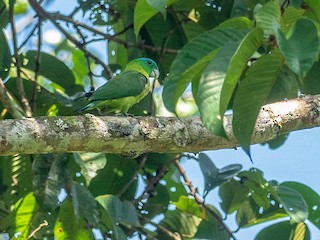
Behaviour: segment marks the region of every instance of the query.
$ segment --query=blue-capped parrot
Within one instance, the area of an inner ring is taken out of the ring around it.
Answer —
[[[119,74],[100,87],[95,91],[91,93],[87,93],[88,99],[90,103],[78,110],[79,112],[84,111],[95,109],[106,109],[108,113],[114,112],[115,113],[120,113],[127,114],[128,110],[135,104],[141,101],[148,93],[151,89],[150,80],[149,78],[152,77],[156,79],[159,77],[159,70],[157,64],[152,60],[148,58],[139,58],[129,62],[124,70]]]

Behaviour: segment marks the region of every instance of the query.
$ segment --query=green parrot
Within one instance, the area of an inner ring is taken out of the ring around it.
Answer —
[[[80,112],[94,109],[98,109],[98,110],[106,108],[108,113],[114,112],[115,113],[120,113],[127,114],[128,110],[135,104],[141,101],[148,93],[151,89],[150,80],[149,78],[152,77],[156,79],[159,77],[159,70],[157,64],[152,60],[148,58],[140,58],[130,61],[124,70],[118,75],[111,79],[106,83],[93,92],[87,93],[86,94],[90,103],[78,110]]]

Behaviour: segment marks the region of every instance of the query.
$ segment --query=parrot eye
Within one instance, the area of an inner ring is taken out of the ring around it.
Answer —
[[[147,61],[148,66],[149,65],[152,65],[152,62],[151,61]]]

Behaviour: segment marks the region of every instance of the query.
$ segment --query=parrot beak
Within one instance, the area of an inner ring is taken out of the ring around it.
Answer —
[[[151,72],[150,77],[153,77],[154,79],[158,79],[159,75],[159,70],[157,69],[155,69]]]

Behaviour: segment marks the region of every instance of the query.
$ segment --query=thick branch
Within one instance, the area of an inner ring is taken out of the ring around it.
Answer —
[[[17,120],[4,120],[0,122],[0,155],[7,155],[19,153],[28,154],[62,152],[73,152],[77,151],[119,153],[128,156],[137,156],[146,152],[198,152],[203,150],[233,148],[238,145],[231,128],[232,116],[225,116],[225,127],[229,140],[210,134],[203,126],[199,118],[188,118],[180,120],[176,118],[160,117],[123,117],[107,116],[101,117],[88,114],[82,116],[50,117],[29,118]],[[261,111],[256,126],[252,141],[254,143],[261,143],[272,139],[279,135],[285,134],[292,131],[320,126],[320,95],[314,96],[305,96],[301,98],[265,105]]]

